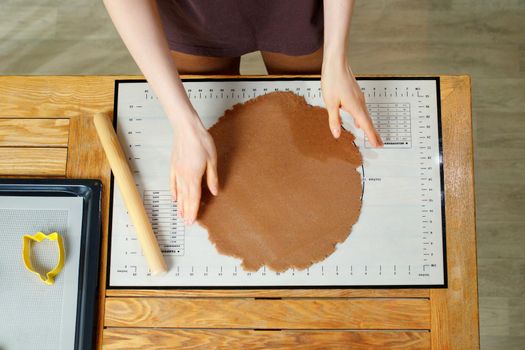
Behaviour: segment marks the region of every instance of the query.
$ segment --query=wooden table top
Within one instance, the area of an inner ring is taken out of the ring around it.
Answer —
[[[110,169],[97,138],[92,121],[95,111],[113,115],[114,79],[142,79],[142,76],[1,76],[0,81],[0,177],[55,177],[100,179],[103,184],[102,249],[99,300],[98,347],[106,349],[158,349],[191,347],[195,349],[226,348],[260,349],[279,348],[317,349],[321,348],[384,349],[479,349],[479,335],[472,136],[471,99],[471,85],[469,76],[440,76],[444,170],[445,178],[448,285],[447,289],[353,289],[147,290],[106,289],[106,269],[108,240]]]

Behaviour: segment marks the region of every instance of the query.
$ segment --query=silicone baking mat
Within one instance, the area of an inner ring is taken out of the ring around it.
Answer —
[[[356,129],[349,115],[343,112],[343,126],[356,135],[356,144],[363,155],[364,163],[360,170],[364,187],[361,215],[347,240],[338,246],[332,255],[304,270],[289,270],[280,274],[262,267],[258,272],[243,271],[237,259],[219,254],[208,239],[207,231],[197,224],[186,226],[177,217],[177,204],[171,201],[169,187],[169,173],[171,142],[171,127],[156,97],[145,81],[116,81],[115,127],[129,159],[139,188],[170,270],[165,276],[150,276],[118,189],[113,186],[108,287],[113,288],[266,288],[428,287],[446,287],[445,228],[439,78],[370,78],[357,80],[367,100],[370,113],[386,145],[379,149],[371,148],[361,129]],[[312,78],[267,79],[239,78],[233,79],[204,79],[183,81],[187,94],[206,127],[213,125],[226,109],[254,97],[274,91],[291,91],[304,97],[309,104],[324,106],[319,80]]]

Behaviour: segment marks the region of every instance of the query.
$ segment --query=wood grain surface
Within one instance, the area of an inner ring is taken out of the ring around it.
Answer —
[[[475,220],[472,131],[470,79],[467,75],[453,79],[443,79],[442,114],[443,154],[445,181],[446,241],[448,268],[448,289],[431,289],[432,311],[432,326],[443,331],[431,333],[433,349],[479,349],[479,328]]]
[[[67,147],[68,143],[69,127],[69,119],[30,119],[0,118],[0,147],[11,146],[9,147],[20,146],[47,147]]]
[[[67,149],[69,133],[69,120],[65,118],[31,119],[7,118],[0,114],[0,176],[65,176],[67,157]]]
[[[148,296],[153,297],[158,296],[181,297],[242,297],[265,298],[302,297],[311,297],[315,298],[338,297],[344,298],[353,297],[366,297],[370,298],[375,297],[426,298],[430,297],[430,289],[108,289],[106,293],[107,297],[112,297],[135,296],[133,297]]]
[[[65,176],[66,170],[67,152],[67,148],[46,148],[26,147],[22,148],[6,147],[0,147],[0,175],[40,176]]]
[[[100,281],[98,327],[98,348],[179,348],[227,348],[258,348],[296,348],[303,349],[326,348],[388,348],[479,349],[472,154],[472,133],[470,103],[470,79],[466,76],[441,76],[441,86],[447,225],[448,289],[405,289],[267,290],[106,290],[106,276],[109,212],[110,171],[92,125],[92,117],[97,111],[112,116],[114,79],[142,79],[139,76],[0,76],[0,118],[36,119],[38,123],[16,128],[12,123],[7,126],[28,138],[9,137],[9,147],[0,147],[0,175],[65,176],[72,178],[98,178],[103,182],[102,230],[103,234]],[[64,147],[63,125],[44,134],[56,133],[50,142],[36,136],[46,127],[36,125],[47,118],[69,120],[68,149]],[[257,328],[277,328],[285,330],[274,332],[232,329],[234,326]],[[318,330],[321,326],[340,328],[340,330]],[[48,166],[43,172],[33,172],[41,165]],[[370,330],[373,326],[386,327],[384,331]],[[154,329],[163,325],[182,328]],[[308,328],[299,330],[287,330],[301,325]],[[364,331],[348,331],[352,327],[368,330]],[[415,333],[413,329],[431,329]],[[29,125],[26,120],[17,125]],[[208,329],[194,329],[191,325]],[[48,144],[31,144],[41,141]],[[278,298],[267,300],[255,298]]]
[[[338,299],[289,299],[273,300],[269,299],[217,298],[144,298],[108,298],[106,302],[105,323],[107,327],[163,327],[186,328],[228,328],[271,329],[430,329],[430,304],[428,299]]]
[[[426,331],[400,331],[396,332],[374,331],[310,331],[306,330],[298,331],[289,330],[285,331],[229,330],[167,329],[108,328],[104,330],[104,349],[111,350],[129,349],[127,350],[140,349],[157,350],[164,349],[200,349],[204,350],[215,349],[249,349],[256,350],[279,349],[314,350],[320,349],[387,350],[395,350],[408,349],[415,350],[430,349],[430,333]]]

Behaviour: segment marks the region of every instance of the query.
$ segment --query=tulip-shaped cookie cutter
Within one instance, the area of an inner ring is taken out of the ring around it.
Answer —
[[[34,235],[23,235],[23,245],[22,252],[24,264],[27,269],[31,272],[39,276],[42,281],[48,285],[54,284],[54,279],[56,275],[60,272],[64,264],[65,256],[63,242],[62,237],[56,232],[51,233],[47,235],[42,232],[39,232]],[[40,242],[44,240],[56,241],[58,249],[58,261],[54,268],[47,272],[45,276],[35,270],[32,264],[31,259],[31,247],[33,242]]]

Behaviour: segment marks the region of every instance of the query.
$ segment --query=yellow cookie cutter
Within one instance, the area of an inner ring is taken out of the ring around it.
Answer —
[[[64,249],[62,237],[56,232],[51,233],[47,235],[42,232],[39,232],[34,235],[23,235],[23,246],[22,251],[24,264],[27,269],[31,272],[37,274],[42,281],[47,284],[50,285],[54,284],[54,279],[56,275],[60,272],[64,264]],[[57,242],[59,256],[58,257],[58,261],[55,267],[44,276],[35,270],[31,262],[31,246],[33,241],[40,242],[45,239]]]

